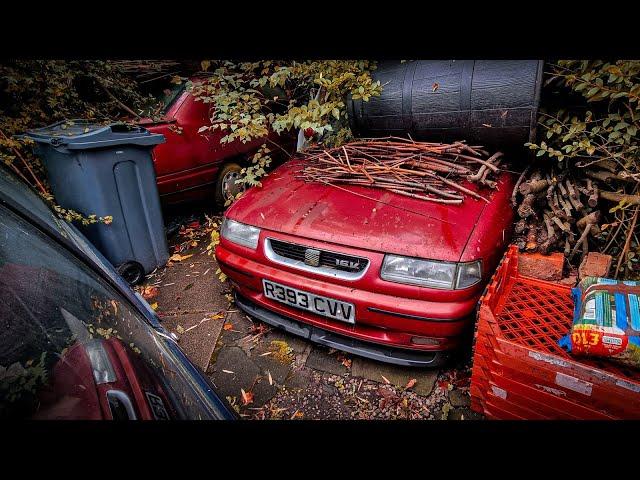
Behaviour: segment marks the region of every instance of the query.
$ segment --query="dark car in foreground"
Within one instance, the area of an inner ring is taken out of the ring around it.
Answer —
[[[156,315],[143,298],[134,293],[108,262],[73,226],[58,218],[33,191],[4,167],[0,167],[0,419],[230,419],[236,417],[226,402],[219,398],[206,378],[186,357],[170,334],[161,326]]]
[[[237,305],[246,312],[268,323],[327,346],[390,363],[413,366],[434,366],[443,363],[472,326],[477,303],[511,236],[513,215],[510,199],[514,177],[503,171],[497,179],[497,188],[486,195],[489,202],[471,199],[458,206],[424,201],[365,186],[352,186],[339,189],[320,183],[306,182],[299,177],[304,160],[291,160],[272,172],[259,188],[252,188],[227,210],[215,254],[222,270],[230,279],[235,289]],[[464,180],[464,187],[475,190],[479,187]]]

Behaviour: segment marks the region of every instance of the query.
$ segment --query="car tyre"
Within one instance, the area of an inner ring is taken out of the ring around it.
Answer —
[[[219,208],[224,209],[227,201],[238,193],[245,190],[244,185],[235,184],[235,181],[240,178],[240,174],[242,167],[238,164],[234,162],[230,162],[225,164],[218,175],[216,182],[214,194],[214,201]]]
[[[143,266],[140,263],[133,261],[127,262],[118,266],[116,271],[131,285],[136,285],[140,283],[144,278],[145,274]]]

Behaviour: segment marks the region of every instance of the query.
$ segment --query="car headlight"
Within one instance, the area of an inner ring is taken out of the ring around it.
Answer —
[[[481,260],[476,261],[467,263],[462,263],[458,264],[458,271],[456,283],[456,288],[459,289],[466,288],[476,284],[476,283],[480,282],[482,274],[481,267]]]
[[[455,263],[425,260],[388,254],[384,259],[381,271],[381,278],[389,281],[430,287],[442,289],[457,289],[466,288],[479,282],[481,278],[481,261],[476,261],[468,263]]]
[[[248,225],[229,219],[225,217],[222,224],[220,233],[222,237],[234,243],[248,247],[253,249],[257,248],[260,233],[260,229],[256,227]]]

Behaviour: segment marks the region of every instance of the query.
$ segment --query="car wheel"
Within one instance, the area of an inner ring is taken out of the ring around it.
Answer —
[[[144,278],[145,274],[144,269],[140,263],[132,261],[119,265],[117,268],[117,272],[131,285],[136,285],[140,283]]]
[[[231,162],[224,165],[219,174],[216,182],[214,196],[215,194],[215,202],[218,207],[225,208],[225,204],[228,200],[232,199],[239,193],[245,190],[245,185],[235,183],[240,177],[242,167],[236,163]]]

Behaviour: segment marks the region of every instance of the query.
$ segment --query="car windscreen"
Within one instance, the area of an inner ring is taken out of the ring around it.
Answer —
[[[163,107],[163,113],[166,113],[177,99],[185,90],[185,84],[181,84],[177,85],[173,85],[169,88],[164,89],[161,94],[159,99]]]
[[[134,418],[141,419],[212,418],[214,410],[192,376],[162,335],[146,322],[144,316],[102,278],[74,255],[30,223],[7,208],[0,206],[0,352],[0,418],[75,419]]]

